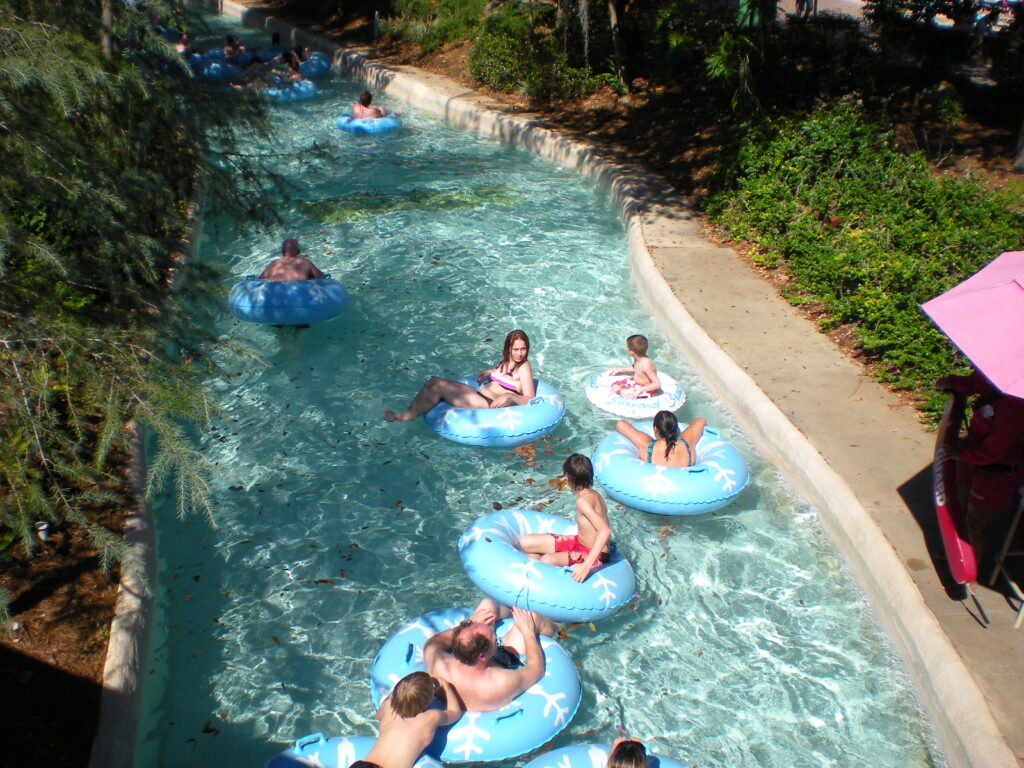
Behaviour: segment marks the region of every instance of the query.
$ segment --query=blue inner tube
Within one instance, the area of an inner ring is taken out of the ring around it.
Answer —
[[[541,637],[540,642],[546,661],[545,677],[502,709],[490,712],[467,711],[456,723],[438,730],[436,737],[426,753],[447,763],[497,761],[525,754],[548,741],[567,725],[577,710],[581,696],[580,681],[574,663],[556,641],[548,637]],[[402,677],[414,671],[425,671],[422,650],[425,641],[439,632],[450,629],[469,617],[472,611],[465,608],[451,608],[427,613],[401,628],[381,648],[371,666],[370,692],[376,708]],[[511,619],[499,623],[497,633],[500,639],[512,626]]]
[[[722,438],[718,431],[706,426],[696,448],[696,460],[693,466],[686,468],[655,466],[642,459],[633,443],[616,431],[608,435],[598,444],[592,458],[596,477],[611,497],[620,502],[646,512],[670,515],[694,515],[716,510],[728,505],[746,486],[749,476],[745,462],[736,448]],[[634,422],[633,426],[653,437],[653,422]]]
[[[249,277],[233,286],[228,298],[230,310],[239,319],[256,323],[279,325],[302,325],[323,322],[339,316],[346,308],[349,298],[347,291],[341,283],[328,277],[315,280],[295,281],[270,281]]]
[[[571,568],[555,566],[529,559],[517,546],[518,536],[531,533],[576,534],[576,524],[564,518],[530,510],[505,509],[484,516],[474,522],[460,538],[458,546],[463,564],[471,580],[486,594],[507,605],[517,605],[559,621],[587,622],[610,615],[629,602],[635,592],[635,578],[631,566],[613,546],[609,563],[592,570],[584,582],[578,583],[571,578]]]
[[[366,118],[353,119],[348,112],[335,119],[336,126],[344,131],[355,134],[376,134],[396,129],[402,126],[401,120],[393,113],[381,118],[370,119]]]
[[[348,736],[325,738],[322,733],[315,733],[296,741],[294,745],[267,762],[263,768],[308,768],[313,765],[329,768],[346,768],[357,760],[364,760],[377,740],[373,737],[365,736]],[[440,762],[426,755],[421,755],[412,768],[444,768]]]
[[[203,55],[193,55],[188,58],[188,64],[197,76],[205,78],[225,81],[241,79],[245,74],[242,68],[230,63]]]
[[[579,744],[554,749],[537,757],[525,764],[522,768],[605,768],[611,747],[603,744]],[[647,752],[647,768],[687,768],[687,766],[675,760]]]
[[[565,406],[560,396],[551,386],[540,380],[535,380],[535,395],[527,404],[496,408],[471,409],[467,408],[457,408],[445,402],[440,403],[423,415],[429,427],[447,439],[464,444],[495,447],[512,447],[534,441],[552,432],[564,414]],[[473,376],[457,379],[467,385],[476,388],[479,384]]]
[[[302,75],[306,77],[316,77],[327,73],[330,68],[330,60],[322,53],[314,51],[306,61],[300,62],[299,66],[299,70]]]
[[[260,90],[261,94],[273,101],[278,102],[301,100],[309,99],[315,96],[318,91],[314,81],[305,79],[293,81],[281,78],[280,85]]]

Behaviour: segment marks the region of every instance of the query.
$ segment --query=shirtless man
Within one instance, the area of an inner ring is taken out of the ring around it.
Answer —
[[[554,628],[549,620],[530,611],[500,605],[490,598],[485,598],[466,621],[427,640],[423,649],[424,661],[430,675],[449,680],[466,710],[491,711],[502,708],[540,680],[545,673],[545,660],[538,638],[539,633],[550,636]],[[514,618],[515,625],[503,638],[504,644],[499,647],[495,633],[496,623],[510,615]]]
[[[313,263],[299,255],[300,249],[298,242],[293,238],[288,238],[282,242],[282,256],[269,264],[258,277],[262,280],[275,281],[297,281],[323,278],[323,274]]]
[[[390,695],[382,701],[375,716],[380,722],[380,733],[376,742],[364,760],[352,764],[351,768],[410,768],[432,741],[437,728],[450,725],[461,717],[462,710],[457,696],[447,680],[432,678],[425,671],[411,673],[398,682]]]
[[[376,106],[370,106],[372,99],[372,94],[365,89],[359,96],[358,100],[351,109],[351,115],[352,119],[375,119],[385,117],[393,112],[387,108]],[[397,115],[402,115],[402,110],[398,110],[393,113]]]

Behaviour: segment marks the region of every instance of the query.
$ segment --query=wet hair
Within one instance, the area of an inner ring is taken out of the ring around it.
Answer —
[[[665,460],[667,460],[676,446],[679,435],[679,431],[678,420],[672,411],[662,410],[655,415],[653,422],[655,437],[666,440]]]
[[[283,255],[292,252],[296,255],[299,255],[301,251],[298,241],[293,238],[287,238],[282,243],[281,250]]]
[[[481,656],[491,650],[491,643],[489,639],[477,632],[467,633],[468,628],[474,623],[466,619],[454,628],[452,638],[451,653],[458,661],[470,666],[475,665]]]
[[[406,718],[413,717],[420,714],[426,710],[435,694],[435,684],[433,678],[424,671],[419,671],[408,674],[395,685],[390,697],[391,708],[399,717]]]
[[[646,748],[641,742],[630,739],[621,741],[612,748],[605,768],[647,768]]]
[[[575,453],[566,458],[563,464],[563,470],[570,488],[575,491],[591,488],[593,484],[593,466],[589,458],[579,453]]]
[[[358,99],[358,103],[364,107],[368,107],[372,100],[372,95],[370,91],[364,89],[359,95]]]
[[[304,61],[308,59],[307,51],[306,47],[300,44],[294,47],[293,51],[298,61]]]
[[[648,341],[646,337],[642,335],[632,335],[627,338],[626,343],[628,349],[639,356],[643,357],[647,355],[648,345]]]
[[[500,368],[507,373],[511,373],[518,367],[518,363],[515,367],[509,368],[511,361],[511,351],[513,343],[518,340],[522,340],[526,345],[527,349],[527,353],[524,361],[528,358],[530,342],[526,333],[521,330],[513,330],[507,334],[502,353]]]
[[[272,32],[271,44],[276,46],[280,44],[280,32]]]
[[[232,47],[240,47],[240,40],[237,36],[229,35],[225,37],[226,39],[227,46]]]

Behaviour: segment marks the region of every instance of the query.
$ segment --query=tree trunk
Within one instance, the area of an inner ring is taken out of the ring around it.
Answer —
[[[628,95],[630,91],[630,86],[625,67],[625,55],[620,34],[618,9],[616,5],[616,0],[607,0],[608,13],[612,39],[616,70],[616,75],[620,83]]]
[[[113,0],[101,0],[100,14],[101,16],[101,49],[105,58],[109,59],[113,57],[112,35],[113,21],[113,11],[112,4]]]
[[[1018,137],[1014,159],[1012,165],[1013,170],[1019,173],[1024,173],[1024,124],[1022,124]]]

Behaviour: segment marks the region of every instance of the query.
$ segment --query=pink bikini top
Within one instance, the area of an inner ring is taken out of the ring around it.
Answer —
[[[514,384],[510,384],[506,381],[500,378],[496,378],[492,373],[489,377],[491,381],[498,383],[502,388],[509,390],[513,392],[517,392],[518,390]],[[508,376],[511,374],[503,374]]]

